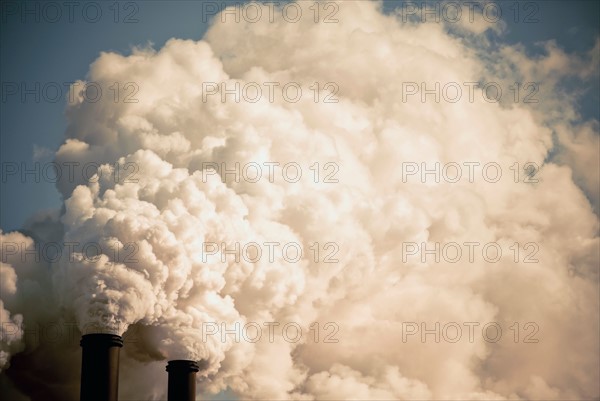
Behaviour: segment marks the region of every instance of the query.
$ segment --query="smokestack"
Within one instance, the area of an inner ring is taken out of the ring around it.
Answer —
[[[118,393],[119,353],[123,343],[122,337],[112,334],[88,334],[82,336],[80,343],[82,350],[82,363],[81,378],[80,401],[117,401]]]
[[[172,360],[168,362],[166,369],[168,373],[168,401],[195,401],[196,385],[196,374],[199,370],[199,366],[195,361],[185,360]]]

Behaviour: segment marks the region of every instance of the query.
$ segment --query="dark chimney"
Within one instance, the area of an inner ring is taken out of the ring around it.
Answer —
[[[82,363],[81,378],[80,401],[117,401],[118,391],[119,357],[120,349],[123,345],[123,338],[117,335],[116,334],[91,334],[83,335],[80,342],[82,349]]]
[[[185,360],[172,360],[168,362],[166,369],[168,373],[168,401],[195,401],[196,385],[196,374],[199,370],[199,366],[195,361]]]

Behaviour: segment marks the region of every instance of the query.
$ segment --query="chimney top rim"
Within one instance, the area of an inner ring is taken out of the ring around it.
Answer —
[[[80,346],[83,347],[91,345],[101,345],[123,347],[123,339],[121,336],[114,334],[100,333],[83,334],[80,341]]]
[[[176,359],[178,360],[169,360],[166,367],[166,372],[174,371],[178,371],[197,372],[200,370],[197,362],[192,360]]]

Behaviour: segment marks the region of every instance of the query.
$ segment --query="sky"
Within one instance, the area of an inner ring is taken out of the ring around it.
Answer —
[[[600,158],[599,115],[600,4],[594,1],[535,1],[482,3],[470,22],[468,2],[283,2],[274,8],[242,2],[149,1],[121,2],[77,2],[72,21],[63,3],[1,1],[0,56],[1,96],[0,127],[1,187],[0,386],[14,399],[78,399],[79,343],[63,333],[66,326],[77,336],[102,330],[129,338],[121,354],[120,400],[164,400],[166,359],[201,360],[197,395],[203,399],[470,399],[599,399],[599,262]],[[52,163],[93,167],[56,178],[45,169]],[[87,82],[103,89],[96,102],[80,90]],[[234,18],[236,12],[262,9],[262,18]],[[47,339],[50,324],[61,328],[59,338]],[[303,12],[296,22],[286,12]]]

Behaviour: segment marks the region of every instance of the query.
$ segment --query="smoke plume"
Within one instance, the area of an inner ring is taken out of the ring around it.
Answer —
[[[115,102],[111,95],[89,103],[75,85],[66,112],[69,123],[64,142],[54,155],[56,163],[96,163],[99,167],[88,181],[76,166],[73,180],[64,174],[57,186],[65,201],[60,211],[32,218],[25,233],[2,233],[2,241],[41,247],[52,241],[63,244],[63,255],[55,262],[24,260],[21,252],[3,255],[1,319],[18,327],[42,327],[50,322],[77,322],[76,334],[104,331],[125,335],[120,390],[122,400],[166,398],[165,360],[190,359],[201,361],[198,390],[206,397],[227,389],[243,399],[575,399],[598,397],[598,135],[598,121],[582,121],[575,107],[577,96],[560,85],[564,77],[590,80],[598,71],[598,42],[591,54],[569,56],[554,43],[546,43],[544,56],[530,57],[520,45],[497,44],[504,27],[481,25],[449,27],[439,22],[404,22],[398,13],[383,13],[381,2],[340,2],[337,24],[315,24],[310,17],[291,24],[276,12],[274,22],[215,21],[201,41],[170,39],[161,49],[135,48],[130,55],[104,52],[91,64],[86,80],[108,86],[115,82],[136,84],[135,102]],[[39,388],[52,387],[51,374],[40,362],[51,358],[77,372],[76,343],[23,346],[22,330],[0,337],[0,367],[36,365]],[[407,256],[406,244],[465,243],[499,243],[505,253],[493,264],[482,257],[480,245],[472,262],[434,261],[434,257]],[[464,96],[456,102],[406,95],[411,82],[434,88],[436,83],[460,83]],[[464,175],[458,182],[406,174],[408,166],[459,164]],[[465,82],[495,82],[505,91],[502,101],[469,100]],[[461,341],[436,341],[433,333],[421,340],[421,324],[431,331],[437,324],[457,323],[463,331]],[[537,104],[512,101],[512,83],[540,81]],[[229,88],[257,83],[263,95],[254,103],[254,85],[238,103],[233,95],[211,94],[222,82]],[[77,373],[54,378],[55,397],[76,397]],[[481,326],[496,321],[503,329],[501,342],[489,342],[481,334]],[[11,367],[14,391],[27,395],[28,374]],[[301,98],[294,102],[282,95],[282,87],[291,81],[303,89]],[[481,178],[485,163],[501,165],[502,175],[497,181]],[[222,243],[230,250],[250,244],[248,257],[223,254]],[[536,165],[535,182],[525,182],[524,164]],[[86,252],[70,243],[96,243],[97,255]],[[536,263],[521,263],[531,250],[523,244],[534,244]],[[403,336],[415,323],[420,332],[404,343]],[[246,328],[245,335],[222,334],[222,329]],[[537,326],[536,343],[522,342]],[[279,83],[271,100],[265,83]],[[476,162],[473,181],[466,176],[470,162]],[[518,264],[509,247],[519,243]],[[518,323],[520,339],[513,342],[514,322]],[[261,166],[262,178],[254,181],[255,165]],[[271,259],[265,244],[276,242]],[[290,341],[299,327],[303,334],[298,341]],[[294,324],[284,337],[281,328],[290,322]],[[469,342],[469,322],[476,335]],[[70,352],[50,352],[59,345]],[[308,13],[309,2],[297,2]],[[513,164],[521,174],[515,183]],[[263,331],[254,342],[256,326]]]

